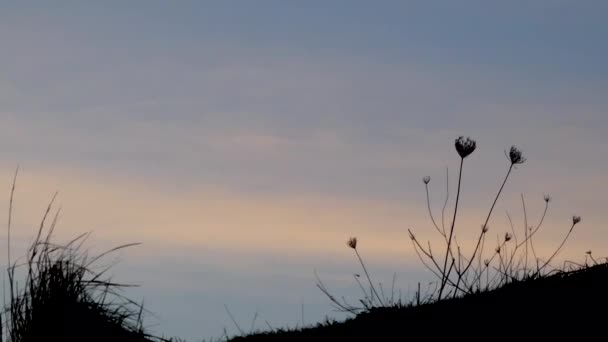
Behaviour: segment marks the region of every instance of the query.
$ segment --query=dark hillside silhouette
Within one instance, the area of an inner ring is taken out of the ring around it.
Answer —
[[[586,337],[604,341],[607,329],[605,311],[608,306],[608,265],[606,263],[526,281],[517,281],[491,291],[468,295],[462,298],[446,299],[433,303],[418,306],[374,308],[342,323],[328,323],[300,330],[268,332],[233,338],[232,342],[280,341],[398,341],[451,339],[469,341],[486,341],[497,340],[520,341],[563,339],[568,336],[575,337],[575,341],[584,341]]]

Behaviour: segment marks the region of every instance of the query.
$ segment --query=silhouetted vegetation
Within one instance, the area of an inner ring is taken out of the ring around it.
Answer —
[[[455,298],[445,298],[439,301],[433,301],[371,308],[343,322],[326,322],[306,328],[289,330],[279,329],[233,338],[231,342],[282,341],[391,341],[455,339],[468,341],[497,340],[529,341],[533,338],[544,341],[554,339],[562,340],[568,337],[575,337],[577,341],[605,335],[605,317],[602,311],[608,306],[608,264],[583,266],[576,269],[523,280],[515,280],[496,289],[470,294]]]
[[[89,256],[82,247],[89,234],[83,234],[64,244],[55,244],[52,239],[59,212],[57,211],[51,223],[47,225],[49,216],[52,210],[55,196],[51,201],[43,217],[34,240],[26,253],[25,261],[18,261],[11,262],[10,237],[12,206],[15,184],[14,180],[10,199],[8,233],[8,299],[2,321],[3,327],[1,336],[10,342],[71,341],[120,341],[149,342],[166,340],[146,334],[142,325],[143,307],[120,294],[120,289],[128,285],[114,282],[104,275],[109,267],[101,269],[95,264],[105,256],[120,249],[135,245],[130,244],[117,247],[96,256]]]
[[[608,302],[608,259],[597,260],[588,250],[584,264],[565,262],[562,267],[555,268],[551,265],[582,218],[573,216],[561,242],[547,259],[538,255],[534,246],[534,237],[543,225],[551,199],[547,194],[543,198],[545,207],[536,224],[529,224],[525,198],[521,196],[524,224],[519,233],[509,215],[510,230],[498,234],[502,237],[489,252],[485,251],[487,234],[491,231],[489,223],[498,201],[512,172],[527,160],[515,145],[505,152],[508,161],[506,174],[482,222],[473,250],[467,254],[457,240],[457,222],[464,162],[476,149],[476,140],[460,137],[455,140],[455,148],[460,158],[457,187],[452,220],[446,224],[445,212],[449,201],[449,172],[446,172],[446,194],[439,224],[431,208],[429,190],[430,176],[423,177],[428,211],[432,226],[439,236],[439,243],[443,246],[438,254],[430,241],[420,241],[412,230],[408,230],[413,247],[422,263],[436,278],[423,294],[419,283],[415,296],[404,303],[400,297],[395,297],[394,288],[386,296],[382,285],[373,283],[366,265],[357,248],[359,243],[356,237],[349,238],[346,245],[353,250],[363,271],[364,279],[355,273],[354,278],[363,295],[354,304],[332,293],[317,274],[317,286],[337,310],[352,314],[352,318],[340,323],[330,321],[307,328],[290,330],[280,329],[237,337],[231,341],[360,341],[452,338],[478,340],[495,337],[527,339],[533,336],[539,338],[562,337],[564,325],[586,328],[571,332],[579,336],[603,333],[601,314],[591,314],[598,311],[602,312]],[[564,324],[556,330],[548,328],[546,324]]]
[[[535,223],[530,225],[523,194],[521,200],[524,215],[522,228],[517,230],[509,215],[510,230],[498,233],[501,239],[487,251],[487,235],[491,230],[489,223],[498,201],[513,171],[526,160],[521,151],[513,146],[505,154],[508,160],[507,171],[489,208],[487,215],[483,216],[473,249],[467,253],[458,242],[458,212],[465,159],[475,151],[477,144],[473,139],[460,137],[455,142],[455,148],[460,158],[456,196],[451,221],[446,222],[446,210],[450,197],[449,174],[446,170],[446,193],[440,220],[436,219],[431,208],[429,191],[430,177],[423,177],[430,220],[441,245],[438,253],[431,241],[420,241],[412,229],[408,230],[410,240],[421,262],[436,278],[423,294],[419,283],[415,296],[406,300],[395,295],[394,282],[390,292],[374,282],[358,249],[361,242],[355,236],[347,240],[347,247],[353,250],[364,276],[353,275],[362,295],[355,304],[333,294],[317,275],[317,286],[335,308],[353,315],[343,322],[327,320],[314,326],[292,329],[276,329],[248,334],[232,338],[224,338],[231,341],[365,341],[451,338],[477,340],[493,338],[528,339],[532,337],[546,339],[572,334],[580,337],[603,333],[603,311],[608,305],[608,259],[596,259],[589,250],[583,263],[566,262],[556,269],[551,265],[582,218],[574,215],[565,230],[563,239],[550,255],[544,258],[537,254],[534,238],[543,225],[552,199],[547,195],[543,196],[544,209]],[[8,230],[8,301],[2,320],[2,336],[12,342],[49,341],[170,341],[145,333],[142,322],[143,306],[121,295],[120,289],[126,285],[114,282],[105,275],[108,268],[99,269],[95,263],[108,254],[135,244],[123,245],[91,258],[82,247],[88,235],[84,234],[64,244],[56,244],[52,240],[58,214],[48,223],[55,198],[49,204],[23,263],[11,260],[10,241],[14,180],[10,200]]]

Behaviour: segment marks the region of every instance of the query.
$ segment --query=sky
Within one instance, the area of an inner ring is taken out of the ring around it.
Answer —
[[[509,229],[506,213],[522,228],[521,194],[525,195],[529,220],[539,220],[545,193],[553,197],[537,249],[547,256],[567,232],[573,214],[583,218],[559,259],[582,260],[587,249],[597,256],[607,255],[606,198],[608,191],[608,46],[607,3],[603,1],[298,1],[54,1],[18,1],[0,3],[0,194],[0,206],[7,209],[13,170],[20,165],[14,212],[15,249],[26,248],[53,193],[59,191],[57,204],[62,208],[56,239],[66,241],[82,232],[92,232],[87,248],[98,251],[129,242],[143,243],[116,255],[115,278],[141,286],[127,290],[129,296],[146,304],[150,330],[194,341],[236,332],[226,307],[244,329],[312,324],[326,317],[342,317],[315,286],[314,271],[337,293],[353,299],[360,295],[351,274],[360,272],[354,252],[345,245],[351,235],[359,238],[359,248],[376,280],[388,284],[396,273],[396,284],[405,298],[418,282],[433,278],[417,260],[408,237],[407,228],[438,244],[428,214],[422,177],[430,175],[431,205],[439,216],[446,189],[445,174],[449,169],[452,205],[459,158],[454,149],[454,138],[463,135],[477,139],[478,148],[465,162],[458,231],[465,249],[480,226],[509,164],[503,152],[516,144],[529,160],[514,171],[489,225],[497,236]]]

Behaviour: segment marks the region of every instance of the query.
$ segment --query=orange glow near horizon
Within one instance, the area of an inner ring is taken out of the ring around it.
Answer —
[[[67,240],[81,233],[93,231],[93,242],[97,239],[116,245],[135,241],[144,242],[140,253],[152,255],[160,250],[169,255],[183,248],[219,252],[225,256],[234,255],[213,262],[219,265],[239,263],[238,255],[271,255],[294,260],[317,259],[319,255],[343,260],[352,256],[346,246],[347,239],[353,235],[359,238],[359,247],[370,261],[377,264],[417,264],[417,260],[407,233],[408,228],[412,229],[420,241],[431,240],[437,253],[442,242],[429,221],[425,205],[407,206],[401,203],[306,195],[296,196],[237,194],[210,188],[192,189],[179,193],[152,187],[140,182],[108,178],[102,183],[85,174],[52,171],[42,172],[22,172],[18,180],[15,200],[13,236],[30,240],[53,192],[59,190],[60,194],[55,207],[62,207],[62,213],[56,235]],[[457,222],[457,235],[463,250],[473,250],[481,215],[473,212],[463,212]],[[560,222],[548,215],[545,225],[561,228],[553,234],[546,226],[536,241],[536,251],[541,255],[548,255],[567,228],[567,222]],[[509,227],[503,222],[489,225],[500,232],[490,232],[486,248],[494,249],[496,235],[503,236]],[[575,237],[572,242],[573,248],[564,250],[562,257],[580,259],[585,241],[576,241]],[[1,175],[10,184],[11,175],[6,169]],[[7,202],[0,203],[8,208]]]

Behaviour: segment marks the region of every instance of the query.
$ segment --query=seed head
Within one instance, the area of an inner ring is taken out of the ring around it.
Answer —
[[[490,263],[491,262],[487,259],[485,259],[484,262],[485,266],[488,267]]]
[[[509,153],[509,157],[512,164],[523,164],[526,160],[525,156],[524,158],[522,154],[522,153],[517,147],[513,146],[512,146]]]
[[[476,142],[469,137],[465,138],[461,136],[455,140],[455,147],[460,157],[464,159],[474,151],[476,147]]]
[[[357,238],[355,237],[351,237],[347,242],[348,247],[353,248],[351,249],[356,249],[357,247]]]
[[[505,242],[507,242],[511,240],[512,238],[511,233],[510,235],[507,231],[507,233],[505,233]]]
[[[497,246],[495,250],[497,254],[500,254],[501,250],[501,246],[499,246],[501,245]]]
[[[579,223],[581,221],[581,217],[579,216],[573,216],[573,225],[575,225]]]
[[[551,199],[550,195],[544,195],[544,200],[547,204],[548,203],[552,200]]]
[[[424,184],[428,184],[430,182],[431,178],[430,176],[426,176],[422,178],[424,179],[423,180]]]

